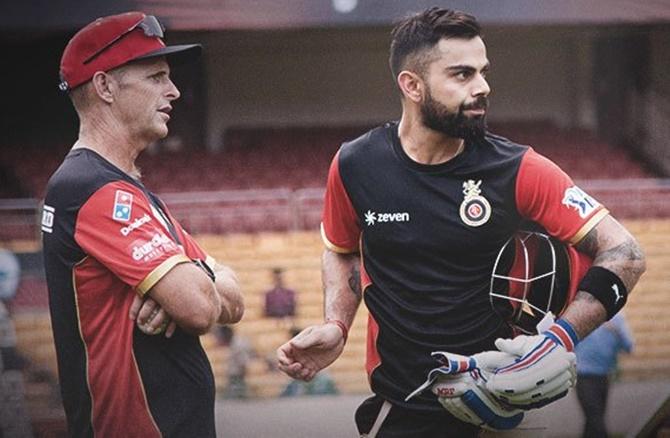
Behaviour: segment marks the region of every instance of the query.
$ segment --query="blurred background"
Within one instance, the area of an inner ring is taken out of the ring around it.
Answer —
[[[670,0],[582,0],[481,0],[432,2],[413,0],[140,0],[132,1],[37,0],[3,3],[0,15],[0,82],[3,86],[0,119],[0,247],[15,255],[20,273],[15,292],[3,299],[14,324],[22,377],[11,384],[25,393],[24,408],[36,436],[60,436],[63,427],[40,246],[38,211],[47,181],[77,137],[77,119],[68,98],[57,89],[59,60],[66,43],[76,30],[97,17],[137,9],[157,16],[167,28],[167,43],[201,42],[205,51],[200,63],[173,68],[173,77],[182,94],[173,111],[169,136],[149,149],[139,160],[147,187],[162,197],[179,220],[214,257],[235,268],[246,293],[247,313],[233,333],[213,333],[202,338],[214,370],[224,412],[246,412],[245,407],[279,397],[335,394],[345,398],[344,419],[353,425],[353,408],[369,391],[364,369],[366,310],[361,308],[343,356],[325,373],[319,385],[298,387],[274,368],[273,352],[296,329],[322,320],[319,223],[328,164],[341,143],[400,115],[400,104],[387,63],[392,22],[408,13],[437,5],[468,11],[482,22],[491,66],[490,130],[532,147],[556,162],[576,180],[579,186],[608,207],[640,240],[648,256],[648,271],[631,296],[625,312],[636,343],[634,351],[620,361],[618,384],[647,401],[641,421],[623,421],[619,412],[608,413],[618,433],[668,434],[666,399],[670,380],[670,268],[670,14]],[[574,436],[559,424],[554,436]],[[265,436],[243,431],[229,436]]]

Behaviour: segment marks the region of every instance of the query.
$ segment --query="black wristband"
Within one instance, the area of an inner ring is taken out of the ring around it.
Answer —
[[[200,259],[193,259],[193,263],[205,272],[212,281],[216,281],[216,277],[214,272],[210,266],[204,261]]]
[[[579,284],[578,290],[588,292],[601,302],[607,311],[607,318],[610,319],[623,308],[627,300],[628,291],[619,276],[605,268],[597,266],[592,266],[587,272]]]

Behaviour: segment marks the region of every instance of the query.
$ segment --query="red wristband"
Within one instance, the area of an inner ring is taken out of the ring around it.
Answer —
[[[345,343],[346,343],[348,336],[348,329],[344,323],[340,320],[334,319],[329,319],[325,322],[337,325],[340,329],[342,331],[344,344]]]

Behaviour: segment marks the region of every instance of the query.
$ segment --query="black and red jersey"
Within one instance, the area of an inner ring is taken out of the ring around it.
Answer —
[[[389,123],[343,145],[333,160],[329,172],[322,223],[322,236],[329,250],[345,253],[360,252],[362,259],[361,275],[364,301],[369,311],[366,367],[372,390],[393,403],[417,409],[442,410],[429,391],[405,404],[404,398],[424,381],[428,371],[436,366],[429,354],[433,351],[448,351],[467,355],[494,348],[495,337],[511,335],[509,329],[491,307],[488,294],[493,265],[499,250],[524,221],[537,222],[550,234],[565,242],[576,243],[609,212],[575,185],[570,178],[553,163],[529,148],[492,134],[479,141],[466,143],[463,152],[448,162],[436,165],[419,164],[406,155],[399,141],[397,123]]]
[[[61,391],[70,434],[77,437],[110,436],[138,437],[181,436],[215,437],[214,410],[214,381],[211,367],[198,338],[179,329],[168,339],[162,335],[150,336],[141,332],[129,318],[129,309],[136,294],[145,294],[175,265],[207,256],[171,215],[163,203],[140,183],[91,150],[80,147],[71,151],[49,181],[42,217],[43,244],[52,324],[57,355]]]

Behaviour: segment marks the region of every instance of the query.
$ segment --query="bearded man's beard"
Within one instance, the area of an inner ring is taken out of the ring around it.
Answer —
[[[443,104],[433,99],[432,94],[428,88],[425,100],[421,106],[421,112],[425,126],[453,138],[462,138],[468,140],[483,138],[486,132],[486,114],[471,117],[465,116],[464,111],[470,109],[488,109],[488,99],[484,96],[477,97],[474,102],[467,105],[461,104],[457,113],[453,113]]]

